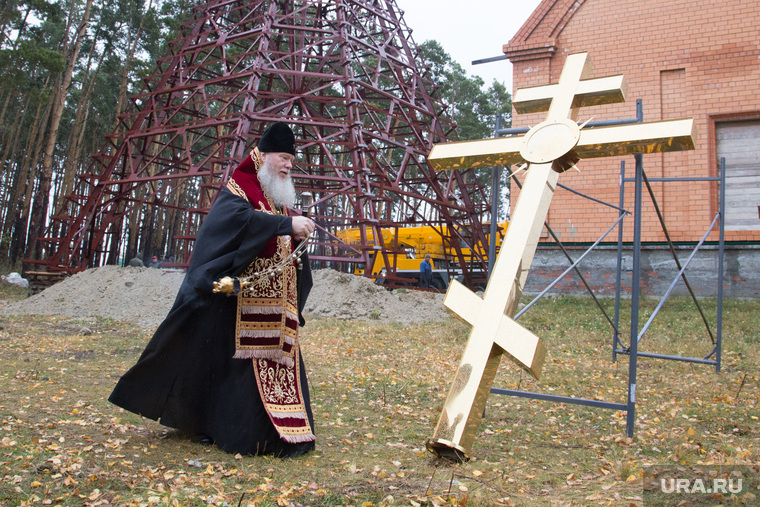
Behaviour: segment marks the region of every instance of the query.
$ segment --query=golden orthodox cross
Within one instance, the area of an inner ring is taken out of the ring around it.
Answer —
[[[452,281],[443,304],[473,326],[452,386],[432,438],[427,443],[427,448],[437,455],[460,461],[468,458],[502,354],[506,353],[513,361],[536,378],[540,376],[546,350],[539,338],[513,320],[555,188],[559,173],[573,166],[578,159],[694,149],[694,128],[693,119],[653,122],[582,130],[577,123],[580,107],[624,101],[625,85],[623,76],[590,79],[591,66],[586,53],[569,54],[557,84],[518,90],[512,103],[518,113],[548,111],[546,120],[530,129],[525,136],[441,144],[435,145],[428,158],[434,170],[445,170],[506,165],[528,162],[529,168],[511,221],[482,299],[458,282]]]

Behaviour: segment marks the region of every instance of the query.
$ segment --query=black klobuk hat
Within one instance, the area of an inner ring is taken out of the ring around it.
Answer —
[[[296,155],[295,146],[295,137],[293,132],[289,126],[283,122],[276,122],[265,130],[258,144],[258,148],[260,152],[279,152],[288,153],[294,156]]]

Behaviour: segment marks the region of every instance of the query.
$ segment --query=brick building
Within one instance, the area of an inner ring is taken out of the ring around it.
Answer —
[[[587,51],[593,64],[593,77],[623,74],[629,85],[625,103],[581,109],[580,119],[604,120],[635,117],[635,99],[643,100],[644,122],[693,116],[697,126],[696,150],[691,152],[644,155],[644,168],[648,177],[717,176],[718,157],[727,157],[726,241],[757,244],[760,236],[760,3],[740,0],[711,1],[663,0],[618,1],[614,0],[544,0],[503,50],[513,65],[514,89],[556,83],[568,53]],[[717,210],[717,183],[653,183],[655,194],[674,242],[697,242],[705,233]],[[616,219],[616,210],[597,206],[562,189],[555,194],[548,220],[563,242],[592,242]],[[633,176],[634,157],[580,161],[580,172],[569,171],[560,177],[560,183],[609,203],[619,203],[620,160],[626,160],[626,176]],[[649,200],[645,198],[642,238],[647,242],[662,242],[665,238]],[[540,122],[546,113],[513,116],[513,126],[530,126]],[[629,210],[633,199],[633,185],[628,183],[625,201]],[[709,239],[718,240],[714,233]]]
[[[760,297],[760,143],[760,3],[740,0],[711,1],[661,0],[618,1],[614,0],[544,0],[503,50],[513,65],[514,89],[556,83],[568,53],[588,52],[593,65],[592,78],[624,74],[628,87],[625,103],[582,108],[579,120],[609,120],[636,117],[636,99],[642,99],[644,121],[694,117],[697,130],[695,151],[644,155],[644,170],[649,178],[662,178],[718,176],[718,158],[726,157],[726,296]],[[658,182],[651,184],[671,239],[679,245],[693,245],[706,233],[718,209],[718,185],[714,182]],[[566,190],[557,189],[547,220],[564,245],[581,247],[595,241],[617,218],[617,210],[584,199]],[[610,204],[619,204],[621,160],[626,162],[626,177],[634,176],[634,157],[581,160],[578,172],[569,171],[560,176],[559,183]],[[658,294],[672,280],[674,267],[665,268],[669,254],[662,247],[666,237],[645,190],[642,224],[644,293]],[[690,269],[700,294],[715,296],[715,246],[719,235],[714,232]],[[584,271],[591,279],[593,288],[603,294],[614,290],[615,256],[609,247],[590,259]],[[566,267],[566,261],[548,248],[538,252],[531,270],[539,275],[528,279],[536,290]],[[513,127],[529,127],[543,121],[545,113],[513,116]],[[571,276],[556,288],[569,293],[582,288]],[[626,183],[624,208],[633,210],[633,183]],[[624,227],[624,241],[632,240],[632,219]],[[616,243],[616,233],[604,240]]]

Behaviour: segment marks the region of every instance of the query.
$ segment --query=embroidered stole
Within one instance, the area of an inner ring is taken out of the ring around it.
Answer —
[[[253,283],[242,289],[238,295],[236,330],[236,349],[235,358],[252,359],[253,366],[260,395],[270,419],[283,440],[290,443],[306,442],[315,440],[306,412],[300,381],[300,363],[298,341],[297,268],[294,261],[280,268],[275,276],[252,278]],[[250,277],[276,265],[293,252],[291,236],[272,237],[257,258],[242,272],[241,278]],[[276,209],[256,184],[253,189],[249,177],[240,177],[236,180],[237,170],[227,184],[227,188],[235,194],[247,200],[255,209],[272,214],[278,214]],[[259,153],[255,150],[250,154],[257,170],[260,165]],[[255,183],[259,183],[254,173]]]

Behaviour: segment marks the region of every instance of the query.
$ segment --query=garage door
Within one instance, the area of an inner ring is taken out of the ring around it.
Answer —
[[[755,231],[760,230],[760,119],[759,120],[741,121],[721,122],[716,124],[717,146],[718,158],[726,157],[726,215],[725,220],[726,230],[743,231]]]

